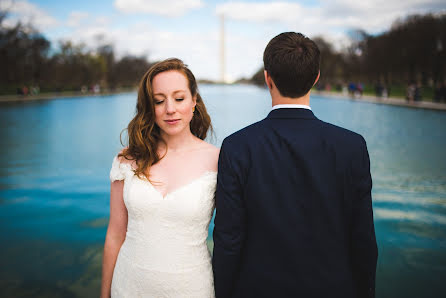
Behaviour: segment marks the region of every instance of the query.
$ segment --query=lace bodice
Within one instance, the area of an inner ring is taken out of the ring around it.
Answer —
[[[164,198],[148,180],[138,178],[134,173],[130,164],[121,163],[115,156],[110,174],[110,181],[124,180],[123,198],[128,214],[128,222],[126,238],[121,248],[115,268],[112,285],[112,292],[117,296],[131,296],[128,292],[145,297],[172,297],[171,292],[153,292],[154,287],[144,290],[146,284],[155,279],[162,289],[180,290],[181,295],[172,295],[176,297],[196,297],[198,292],[187,292],[191,286],[184,286],[178,279],[178,274],[189,280],[188,275],[197,270],[207,279],[200,286],[212,283],[212,272],[210,268],[210,254],[207,248],[206,241],[208,233],[208,227],[214,208],[214,196],[216,184],[216,172],[206,172],[199,177],[169,193]],[[130,275],[139,282],[133,284],[140,284],[133,290],[125,289],[124,282],[121,278],[128,279]],[[160,276],[170,273],[175,274],[174,282],[165,276],[160,281]],[[141,276],[135,278],[135,272],[125,272],[136,270]],[[199,297],[213,297],[213,285],[211,294]],[[210,289],[206,289],[205,293],[210,293]],[[153,275],[154,271],[162,273]],[[147,291],[151,291],[151,295],[147,295]]]

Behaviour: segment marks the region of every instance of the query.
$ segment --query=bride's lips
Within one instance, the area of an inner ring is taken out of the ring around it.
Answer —
[[[168,120],[164,120],[167,124],[172,125],[173,125],[179,122],[181,120],[179,119],[170,119]]]

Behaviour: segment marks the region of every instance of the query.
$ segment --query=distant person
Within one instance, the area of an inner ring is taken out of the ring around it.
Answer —
[[[362,97],[363,93],[363,84],[360,82],[359,81],[356,85],[356,91],[355,93],[356,97]]]
[[[22,88],[22,94],[26,96],[28,95],[29,91],[28,87],[24,85]]]
[[[168,59],[153,65],[142,78],[139,88],[135,116],[128,125],[129,146],[125,148],[114,158],[110,174],[111,184],[110,217],[104,249],[101,297],[167,297],[184,297],[205,298],[214,297],[213,279],[210,254],[206,243],[208,228],[214,209],[214,200],[217,172],[218,149],[204,141],[211,123],[203,101],[198,91],[196,79],[187,66],[180,59]]]
[[[389,89],[387,84],[382,82],[381,80],[378,80],[375,85],[375,94],[377,98],[388,98],[389,96]]]
[[[442,102],[446,102],[446,81],[443,81],[443,82],[440,89],[440,101]]]
[[[384,90],[383,84],[379,81],[378,80],[375,84],[375,94],[377,98],[379,98],[383,97],[383,88]]]
[[[328,83],[326,84],[325,85],[325,91],[330,92],[331,90],[331,85],[332,84]]]
[[[383,93],[383,97],[385,98],[389,98],[391,93],[391,89],[390,84],[386,83],[384,85]]]
[[[357,92],[356,85],[354,82],[350,82],[348,85],[348,91],[351,97],[354,97],[356,90]]]
[[[419,82],[415,85],[414,94],[414,101],[422,101],[422,89],[421,89],[422,87],[420,82]]]
[[[31,88],[31,94],[34,95],[38,95],[40,92],[40,87],[37,85],[33,86]]]
[[[348,89],[345,83],[344,85],[343,83],[342,88],[342,94],[346,96],[348,95]]]
[[[312,297],[316,298],[339,297],[345,298],[374,297],[377,250],[374,227],[371,194],[372,185],[369,157],[365,140],[361,135],[319,120],[310,109],[310,90],[320,77],[320,51],[312,40],[299,33],[287,32],[278,35],[271,40],[264,51],[264,75],[272,100],[272,110],[266,118],[231,135],[223,141],[219,159],[216,199],[213,264],[216,298]]]
[[[413,102],[415,97],[415,90],[416,88],[414,83],[410,83],[407,87],[406,92],[406,100],[409,102]]]
[[[384,98],[388,98],[389,96],[387,87],[384,85],[382,90],[381,97]]]
[[[97,94],[101,92],[101,89],[99,84],[95,84],[93,87],[93,93]]]
[[[442,102],[444,99],[444,94],[442,94],[443,89],[444,91],[444,85],[439,82],[438,81],[435,85],[434,92],[434,96],[433,98],[434,102]]]
[[[342,85],[339,83],[337,83],[335,89],[337,92],[342,92]]]

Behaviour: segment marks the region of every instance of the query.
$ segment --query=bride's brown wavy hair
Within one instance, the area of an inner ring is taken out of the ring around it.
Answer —
[[[155,76],[161,72],[170,71],[177,71],[185,75],[188,81],[188,86],[193,98],[196,97],[196,104],[194,113],[190,125],[190,129],[193,135],[203,140],[206,136],[209,129],[212,129],[211,120],[203,101],[199,93],[196,80],[190,69],[179,59],[175,58],[171,58],[154,64],[149,69],[142,78],[139,86],[135,117],[130,122],[127,127],[128,137],[128,147],[119,153],[117,157],[123,157],[128,160],[136,161],[136,165],[135,174],[140,178],[143,176],[149,180],[149,171],[151,166],[155,164],[164,157],[158,155],[158,147],[161,142],[167,147],[167,145],[161,136],[160,128],[155,122],[155,108],[152,83]]]

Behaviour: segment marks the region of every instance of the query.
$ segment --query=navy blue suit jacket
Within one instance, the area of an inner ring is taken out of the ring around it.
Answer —
[[[278,109],[270,112],[266,118],[235,133],[223,141],[219,157],[214,236],[213,267],[216,298],[279,297],[374,297],[377,250],[373,219],[371,193],[372,184],[368,152],[364,138],[360,135],[345,129],[321,121],[315,117],[310,109]]]

